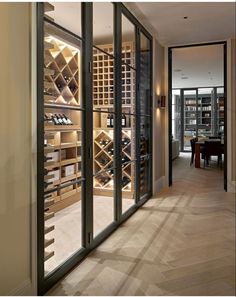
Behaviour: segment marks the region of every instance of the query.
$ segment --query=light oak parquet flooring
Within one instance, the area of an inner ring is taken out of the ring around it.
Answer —
[[[174,182],[172,188],[166,188],[154,198],[150,200],[103,243],[87,257],[84,261],[48,292],[48,295],[176,295],[198,296],[205,295],[235,295],[235,194],[225,193],[223,189],[223,170],[214,167],[203,169],[197,169],[189,166],[189,157],[182,156],[174,162]]]

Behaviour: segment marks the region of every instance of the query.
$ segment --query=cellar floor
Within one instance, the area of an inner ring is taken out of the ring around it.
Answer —
[[[55,242],[47,248],[47,251],[53,250],[55,253],[55,255],[45,262],[45,271],[48,273],[55,269],[55,268],[66,260],[81,247],[81,200],[68,207],[56,213],[54,217],[47,221],[47,225],[55,225],[55,230],[46,235],[46,239],[54,238]],[[94,234],[95,236],[105,229],[108,225],[112,223],[114,215],[113,214],[114,210],[113,208],[114,204],[114,200],[110,197],[102,196],[94,196]],[[123,212],[128,209],[132,206],[134,201],[131,199],[122,199]]]

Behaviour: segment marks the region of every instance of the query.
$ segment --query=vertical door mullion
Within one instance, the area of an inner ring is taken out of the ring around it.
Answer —
[[[184,127],[185,129],[184,125],[185,127],[184,122],[184,111],[185,105],[183,93],[184,95],[184,93],[183,89],[180,90],[180,94],[181,110],[181,149],[182,153],[184,150]]]
[[[150,117],[150,148],[149,153],[150,157],[149,164],[150,169],[149,180],[149,191],[150,197],[153,193],[153,156],[152,151],[153,153],[153,139],[152,134],[153,136],[153,103],[152,105],[153,101],[153,41],[154,40],[150,39],[150,55],[149,59],[150,67],[150,95],[149,99]]]
[[[196,91],[196,137],[198,137],[198,128],[199,124],[198,115],[198,89],[194,90]]]
[[[83,102],[82,103],[85,110],[83,114],[82,128],[83,132],[82,136],[83,150],[83,171],[85,179],[85,185],[83,186],[82,193],[83,200],[82,209],[82,224],[83,232],[82,241],[85,247],[88,247],[91,243],[93,236],[93,131],[92,90],[92,36],[93,38],[92,29],[92,21],[93,17],[92,4],[91,2],[82,2],[82,36],[83,38],[82,47],[82,98]]]
[[[44,163],[44,121],[43,117],[44,113],[44,100],[43,96],[44,84],[44,76],[43,78],[44,70],[44,3],[37,3],[37,266],[38,288],[38,294],[41,295],[44,290],[44,229],[44,177],[43,173]]]
[[[114,42],[115,64],[114,70],[115,76],[114,75],[115,81],[115,111],[114,132],[115,136],[114,161],[116,170],[115,171],[115,219],[119,222],[121,218],[122,212],[122,179],[121,158],[121,141],[122,137],[121,120],[122,108],[121,104],[122,90],[122,84],[121,75],[122,71],[121,65],[122,61],[121,56],[122,54],[121,49],[122,45],[121,36],[121,3],[114,3]]]
[[[135,201],[137,204],[140,198],[140,146],[140,47],[141,49],[140,42],[140,30],[136,25],[135,27],[135,39],[136,45],[135,43],[136,59],[136,66],[135,64],[136,70],[136,79],[135,92],[136,96],[135,101],[135,110],[136,116],[135,123],[136,121],[135,141],[135,145],[136,161],[137,159],[135,166]]]

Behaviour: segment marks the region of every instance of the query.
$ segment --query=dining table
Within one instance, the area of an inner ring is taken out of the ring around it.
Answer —
[[[200,162],[201,160],[200,155],[201,147],[204,147],[205,145],[205,141],[212,142],[221,142],[222,147],[224,147],[224,141],[220,139],[201,139],[195,143],[195,168],[200,168],[201,166]]]

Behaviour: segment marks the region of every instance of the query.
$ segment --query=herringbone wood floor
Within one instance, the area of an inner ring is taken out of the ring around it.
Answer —
[[[86,260],[69,274],[50,291],[48,295],[198,295],[235,295],[235,195],[223,192],[223,171],[217,168],[197,169],[189,166],[189,159],[182,157],[174,161],[174,183],[172,187],[164,190],[156,197],[150,200],[121,227],[93,252],[89,256]]]

